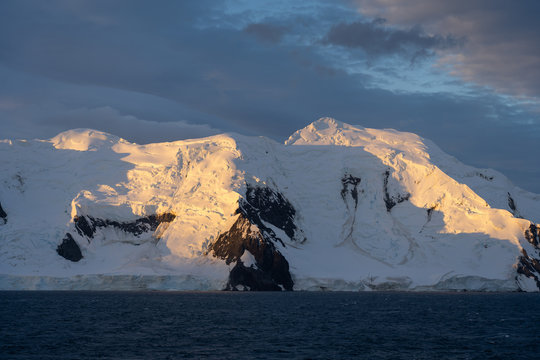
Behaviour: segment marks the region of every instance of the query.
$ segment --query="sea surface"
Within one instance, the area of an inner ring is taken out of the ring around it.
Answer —
[[[540,359],[540,294],[514,293],[408,293],[298,292],[276,293],[200,292],[0,292],[0,359],[355,359]]]

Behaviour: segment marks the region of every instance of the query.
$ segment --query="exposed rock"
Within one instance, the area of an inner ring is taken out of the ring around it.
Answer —
[[[522,256],[520,256],[519,261],[517,265],[517,273],[525,275],[526,277],[534,279],[535,282],[538,289],[540,289],[540,263],[537,259],[530,257],[526,251],[523,249],[521,250]]]
[[[4,224],[7,223],[7,214],[4,210],[1,205],[1,202],[0,205],[0,217],[3,221]]]
[[[540,226],[533,223],[531,223],[529,228],[525,232],[525,237],[528,242],[534,247],[533,253],[529,254],[524,248],[521,251],[522,256],[520,256],[517,266],[517,272],[526,276],[526,277],[534,279],[539,290],[540,290]]]
[[[297,212],[292,205],[281,193],[266,186],[254,186],[247,184],[245,199],[239,200],[238,218],[229,231],[220,235],[216,241],[210,246],[208,252],[219,258],[225,260],[227,264],[236,263],[229,275],[229,280],[226,289],[231,290],[245,289],[255,291],[269,291],[292,290],[293,282],[289,270],[289,264],[276,247],[276,243],[285,244],[268,225],[272,225],[283,231],[292,241],[302,235],[302,231],[297,227],[294,221]],[[241,258],[247,250],[255,259],[255,264],[244,264]]]
[[[341,192],[341,196],[346,206],[348,215],[343,226],[343,241],[337,245],[341,245],[347,242],[355,242],[352,235],[355,229],[359,197],[359,193],[363,192],[362,188],[359,191],[358,187],[361,182],[361,178],[345,173],[341,179],[342,187]]]
[[[164,213],[159,215],[151,215],[140,218],[132,222],[119,222],[106,219],[101,219],[90,216],[75,216],[73,220],[76,230],[80,236],[85,236],[89,242],[94,236],[98,228],[109,227],[114,227],[137,236],[146,232],[155,231],[160,224],[164,222],[170,222],[174,220],[175,215],[171,213]],[[78,245],[75,241],[70,233],[67,233],[62,242],[57,249],[58,254],[69,260],[76,262],[82,258],[82,254]]]
[[[57,253],[64,258],[73,262],[77,262],[83,258],[80,248],[71,235],[71,234],[67,233],[62,242],[56,249]]]
[[[268,228],[263,222],[269,223],[282,230],[293,240],[299,237],[303,239],[302,231],[298,229],[294,221],[296,211],[290,202],[280,193],[266,186],[254,186],[247,184],[246,194],[245,199],[240,199],[238,212],[242,213],[250,222],[258,226],[260,230],[266,233],[275,240],[279,241],[283,244],[282,240],[277,237],[272,229]]]
[[[95,221],[96,220],[92,217],[88,216],[89,217],[83,216],[75,216],[73,219],[75,226],[76,231],[82,236],[84,235],[89,238],[92,238],[96,230]]]
[[[341,178],[342,186],[341,195],[342,199],[346,202],[347,194],[351,194],[355,204],[355,209],[357,208],[358,202],[358,186],[361,182],[361,178],[354,176],[350,174],[346,174]]]
[[[507,193],[508,197],[508,205],[510,209],[514,212],[516,211],[516,206],[514,200],[509,192]]]
[[[435,209],[435,207],[430,207],[432,208],[427,209],[427,222],[430,222],[432,218],[433,212]]]
[[[410,193],[404,194],[405,195],[399,194],[395,194],[397,195],[390,196],[388,188],[388,183],[390,174],[390,170],[387,170],[384,175],[383,184],[384,195],[384,199],[387,211],[388,212],[390,212],[393,207],[399,203],[400,203],[409,199],[411,195]]]
[[[507,193],[508,199],[507,197],[508,206],[514,216],[518,218],[524,218],[519,214],[521,213],[517,210],[517,206],[515,201],[509,192]]]
[[[538,248],[540,244],[540,226],[533,223],[530,223],[530,227],[525,231],[525,236],[526,240],[530,243],[536,248]]]
[[[224,260],[227,264],[236,263],[229,275],[229,281],[226,290],[237,290],[240,286],[253,291],[266,291],[293,290],[293,282],[289,270],[289,264],[282,254],[278,251],[274,243],[259,230],[242,211],[239,211],[239,217],[229,230],[222,234],[218,238],[209,248],[209,252],[214,256]],[[245,251],[250,251],[256,263],[249,266],[244,265],[241,258]]]
[[[480,172],[478,172],[475,174],[485,180],[490,181],[491,181],[495,178],[493,176],[489,176],[482,173]]]
[[[234,291],[238,290],[259,291],[279,291],[283,290],[280,286],[275,283],[270,274],[251,267],[244,266],[242,262],[239,261],[230,272],[229,277],[229,281],[225,290]]]
[[[93,238],[97,228],[108,227],[115,227],[128,233],[138,236],[146,232],[155,231],[160,224],[164,222],[170,222],[175,219],[176,215],[169,213],[164,213],[156,216],[155,214],[140,218],[131,222],[119,222],[106,219],[101,219],[86,215],[87,216],[75,216],[73,220],[75,224],[75,228],[79,235],[85,236],[89,239]]]

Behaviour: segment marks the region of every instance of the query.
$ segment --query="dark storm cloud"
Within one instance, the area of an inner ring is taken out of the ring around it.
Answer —
[[[326,92],[333,93],[329,87],[340,86],[339,80],[329,75],[320,77],[324,65],[310,49],[304,49],[298,54],[293,47],[270,48],[258,45],[249,34],[232,29],[210,28],[196,29],[180,20],[161,25],[161,12],[138,12],[127,6],[116,18],[108,13],[106,25],[78,23],[78,27],[51,20],[73,14],[62,8],[41,8],[22,18],[13,17],[3,25],[14,35],[0,39],[2,47],[9,47],[12,51],[0,53],[0,61],[12,68],[79,85],[92,85],[150,94],[180,102],[195,110],[226,119],[230,129],[240,128],[251,133],[278,136],[291,132],[306,121],[314,119],[294,106],[303,102],[303,108],[320,102],[318,92],[308,98],[307,94],[320,86]],[[169,8],[161,10],[170,18],[173,12],[185,14],[186,9]],[[89,11],[84,18],[102,18],[101,14]],[[145,30],[158,23],[160,27],[150,34]],[[341,79],[348,83],[356,83],[354,79],[348,81],[343,73]],[[290,118],[303,119],[292,124]],[[48,22],[40,22],[41,18],[48,18]],[[195,18],[199,15],[195,11],[191,17]]]
[[[351,73],[321,55],[321,41],[334,24],[344,21],[342,15],[328,20],[330,11],[316,12],[302,20],[265,18],[261,21],[228,15],[227,23],[239,23],[235,28],[219,22],[222,11],[221,3],[160,1],[159,6],[137,1],[1,1],[0,6],[0,138],[19,133],[28,137],[51,137],[53,132],[76,127],[93,127],[138,142],[159,141],[214,134],[218,130],[269,136],[281,141],[293,132],[322,116],[333,116],[339,120],[368,127],[389,128],[415,132],[432,140],[461,160],[479,166],[490,166],[500,169],[523,186],[540,191],[538,170],[540,163],[536,150],[539,136],[538,115],[525,111],[520,112],[497,97],[481,91],[466,97],[441,93],[427,94],[395,93],[377,88],[376,82],[365,74]],[[391,36],[404,38],[416,51],[440,49],[441,43],[411,26],[401,32],[372,23],[372,39]],[[313,41],[286,41],[291,36],[298,36],[306,28]],[[402,42],[391,40],[380,51],[390,53]],[[347,21],[343,24],[354,24],[359,21]]]
[[[405,57],[413,61],[416,59],[432,55],[435,49],[446,49],[458,45],[458,41],[450,36],[428,35],[418,26],[403,30],[385,26],[385,19],[377,19],[370,21],[358,21],[350,23],[340,23],[333,26],[328,33],[323,43],[338,45],[351,48],[360,48],[366,52],[369,56],[380,56],[397,55]]]
[[[374,18],[383,17],[392,25],[407,26],[414,26],[418,25],[435,34],[451,34],[465,40],[459,52],[447,52],[440,63],[453,69],[455,74],[468,81],[490,86],[503,93],[536,97],[540,97],[540,49],[538,45],[540,2],[533,0],[514,1],[500,0],[455,0],[451,1],[439,0],[413,0],[404,2],[396,0],[356,0],[360,12]]]
[[[247,33],[253,35],[260,39],[260,40],[272,43],[278,43],[286,33],[287,29],[286,27],[272,24],[264,23],[252,23],[247,25],[243,30]]]

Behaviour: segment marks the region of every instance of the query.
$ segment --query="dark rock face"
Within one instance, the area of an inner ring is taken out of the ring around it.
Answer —
[[[507,194],[507,200],[508,206],[514,216],[518,218],[523,218],[520,214],[518,210],[517,211],[517,206],[515,201],[509,192]]]
[[[238,219],[228,231],[222,234],[218,238],[209,248],[208,252],[214,256],[223,259],[227,264],[236,263],[229,275],[229,280],[225,290],[237,290],[242,288],[254,291],[276,291],[293,289],[293,282],[289,270],[289,263],[276,247],[278,243],[285,247],[284,243],[268,225],[272,225],[281,230],[292,240],[303,238],[302,242],[305,241],[303,233],[294,222],[296,211],[292,205],[281,193],[266,186],[254,186],[247,183],[245,199],[239,200]],[[255,264],[244,264],[242,257],[247,250],[253,257]]]
[[[531,223],[529,228],[525,231],[525,237],[529,243],[530,243],[536,248],[538,248],[540,244],[540,225],[537,225],[533,223]]]
[[[150,215],[136,220],[132,222],[119,222],[106,219],[101,219],[90,216],[75,216],[73,220],[75,225],[75,229],[79,235],[87,238],[88,242],[93,238],[98,228],[109,227],[114,227],[137,236],[146,232],[155,231],[162,222],[170,222],[174,220],[175,215],[171,213],[165,213],[158,215]],[[75,241],[70,233],[67,233],[62,242],[57,249],[57,253],[61,256],[69,260],[76,262],[82,258],[82,254],[78,245]]]
[[[4,210],[1,205],[1,202],[0,204],[0,217],[4,224],[7,223],[7,214]]]
[[[433,207],[428,209],[427,210],[427,222],[430,222],[432,218],[433,212],[435,208]]]
[[[109,227],[114,227],[137,236],[150,231],[155,231],[162,222],[170,222],[174,220],[176,216],[171,213],[164,213],[159,215],[151,215],[143,217],[131,222],[119,222],[106,219],[101,219],[90,216],[75,216],[73,220],[75,224],[75,229],[81,236],[85,236],[89,239],[93,238],[97,228]]]
[[[340,193],[347,209],[347,215],[343,228],[347,235],[345,236],[343,242],[337,245],[343,244],[346,242],[354,242],[352,235],[355,229],[359,198],[359,194],[364,193],[364,189],[358,189],[362,179],[346,172],[341,178],[342,188]]]
[[[73,219],[75,226],[76,231],[82,236],[84,235],[89,238],[92,238],[96,230],[96,226],[94,224],[94,218],[90,217],[89,216],[87,221],[87,217],[83,216],[75,216]]]
[[[409,199],[411,195],[410,193],[404,194],[405,195],[399,194],[395,194],[397,195],[390,196],[388,189],[388,184],[390,173],[388,169],[384,174],[383,183],[384,197],[384,201],[386,206],[387,212],[390,212],[393,207],[399,203],[400,203]]]
[[[526,276],[526,277],[534,279],[539,290],[540,290],[540,225],[538,225],[531,223],[529,228],[525,232],[525,239],[534,247],[533,253],[529,254],[525,249],[522,249],[521,254],[517,266],[517,272]]]
[[[510,209],[514,212],[516,211],[516,206],[514,200],[509,192],[507,193],[508,197],[508,205]]]
[[[282,254],[278,251],[272,240],[256,227],[252,223],[245,213],[239,211],[240,215],[229,231],[220,235],[216,241],[209,248],[209,252],[214,256],[224,260],[228,264],[236,261],[236,264],[229,274],[229,281],[225,290],[237,290],[241,285],[252,291],[276,291],[293,289],[293,282],[289,270],[289,264]],[[246,251],[250,252],[255,260],[255,264],[245,265],[241,258]]]
[[[523,249],[522,249],[520,258],[517,267],[517,272],[526,276],[526,277],[534,279],[536,283],[536,285],[540,290],[540,263],[536,258],[530,257],[528,253]]]
[[[64,258],[73,262],[77,262],[83,258],[80,248],[71,235],[71,234],[67,233],[62,242],[57,248],[57,253]]]
[[[494,177],[493,176],[489,176],[479,172],[478,172],[475,174],[485,180],[489,181],[493,181]]]
[[[273,239],[282,242],[275,234],[273,230],[264,225],[263,221],[273,225],[282,230],[293,240],[299,236],[303,238],[302,231],[298,229],[294,221],[296,211],[290,202],[280,193],[266,186],[262,187],[247,184],[246,194],[245,199],[240,199],[238,212],[243,214],[252,223],[256,225]]]
[[[347,205],[348,206],[346,199],[348,194],[350,194],[353,200],[355,205],[356,210],[358,203],[358,196],[359,192],[358,187],[362,179],[354,176],[350,174],[346,174],[341,178],[342,185],[341,196]]]

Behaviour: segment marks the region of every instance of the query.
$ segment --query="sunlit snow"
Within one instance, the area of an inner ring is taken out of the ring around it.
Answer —
[[[274,230],[285,245],[276,244],[289,263],[296,289],[321,290],[418,289],[535,290],[534,281],[515,273],[520,250],[534,251],[523,235],[531,222],[540,223],[540,197],[515,187],[501,173],[491,170],[473,168],[444,153],[431,142],[411,133],[363,128],[323,118],[296,132],[283,145],[267,138],[225,134],[199,139],[143,145],[138,145],[99,131],[83,129],[67,131],[49,140],[10,140],[0,142],[0,202],[7,215],[7,224],[0,223],[0,288],[82,288],[223,289],[231,267],[207,253],[208,246],[232,226],[237,217],[238,201],[244,196],[247,184],[262,184],[279,191],[296,209],[295,223],[304,233],[306,240],[291,239],[279,229]],[[85,215],[122,222],[133,221],[143,215],[173,213],[177,217],[170,223],[162,223],[154,233],[135,236],[113,229],[100,229],[91,243],[74,231],[73,217]],[[80,262],[67,261],[56,253],[57,246],[69,231],[84,254]],[[354,198],[351,192],[342,192],[342,178],[349,175],[359,179]],[[241,261],[254,266],[253,256],[245,251]],[[508,208],[510,196],[517,210]],[[384,199],[394,201],[390,209]]]

